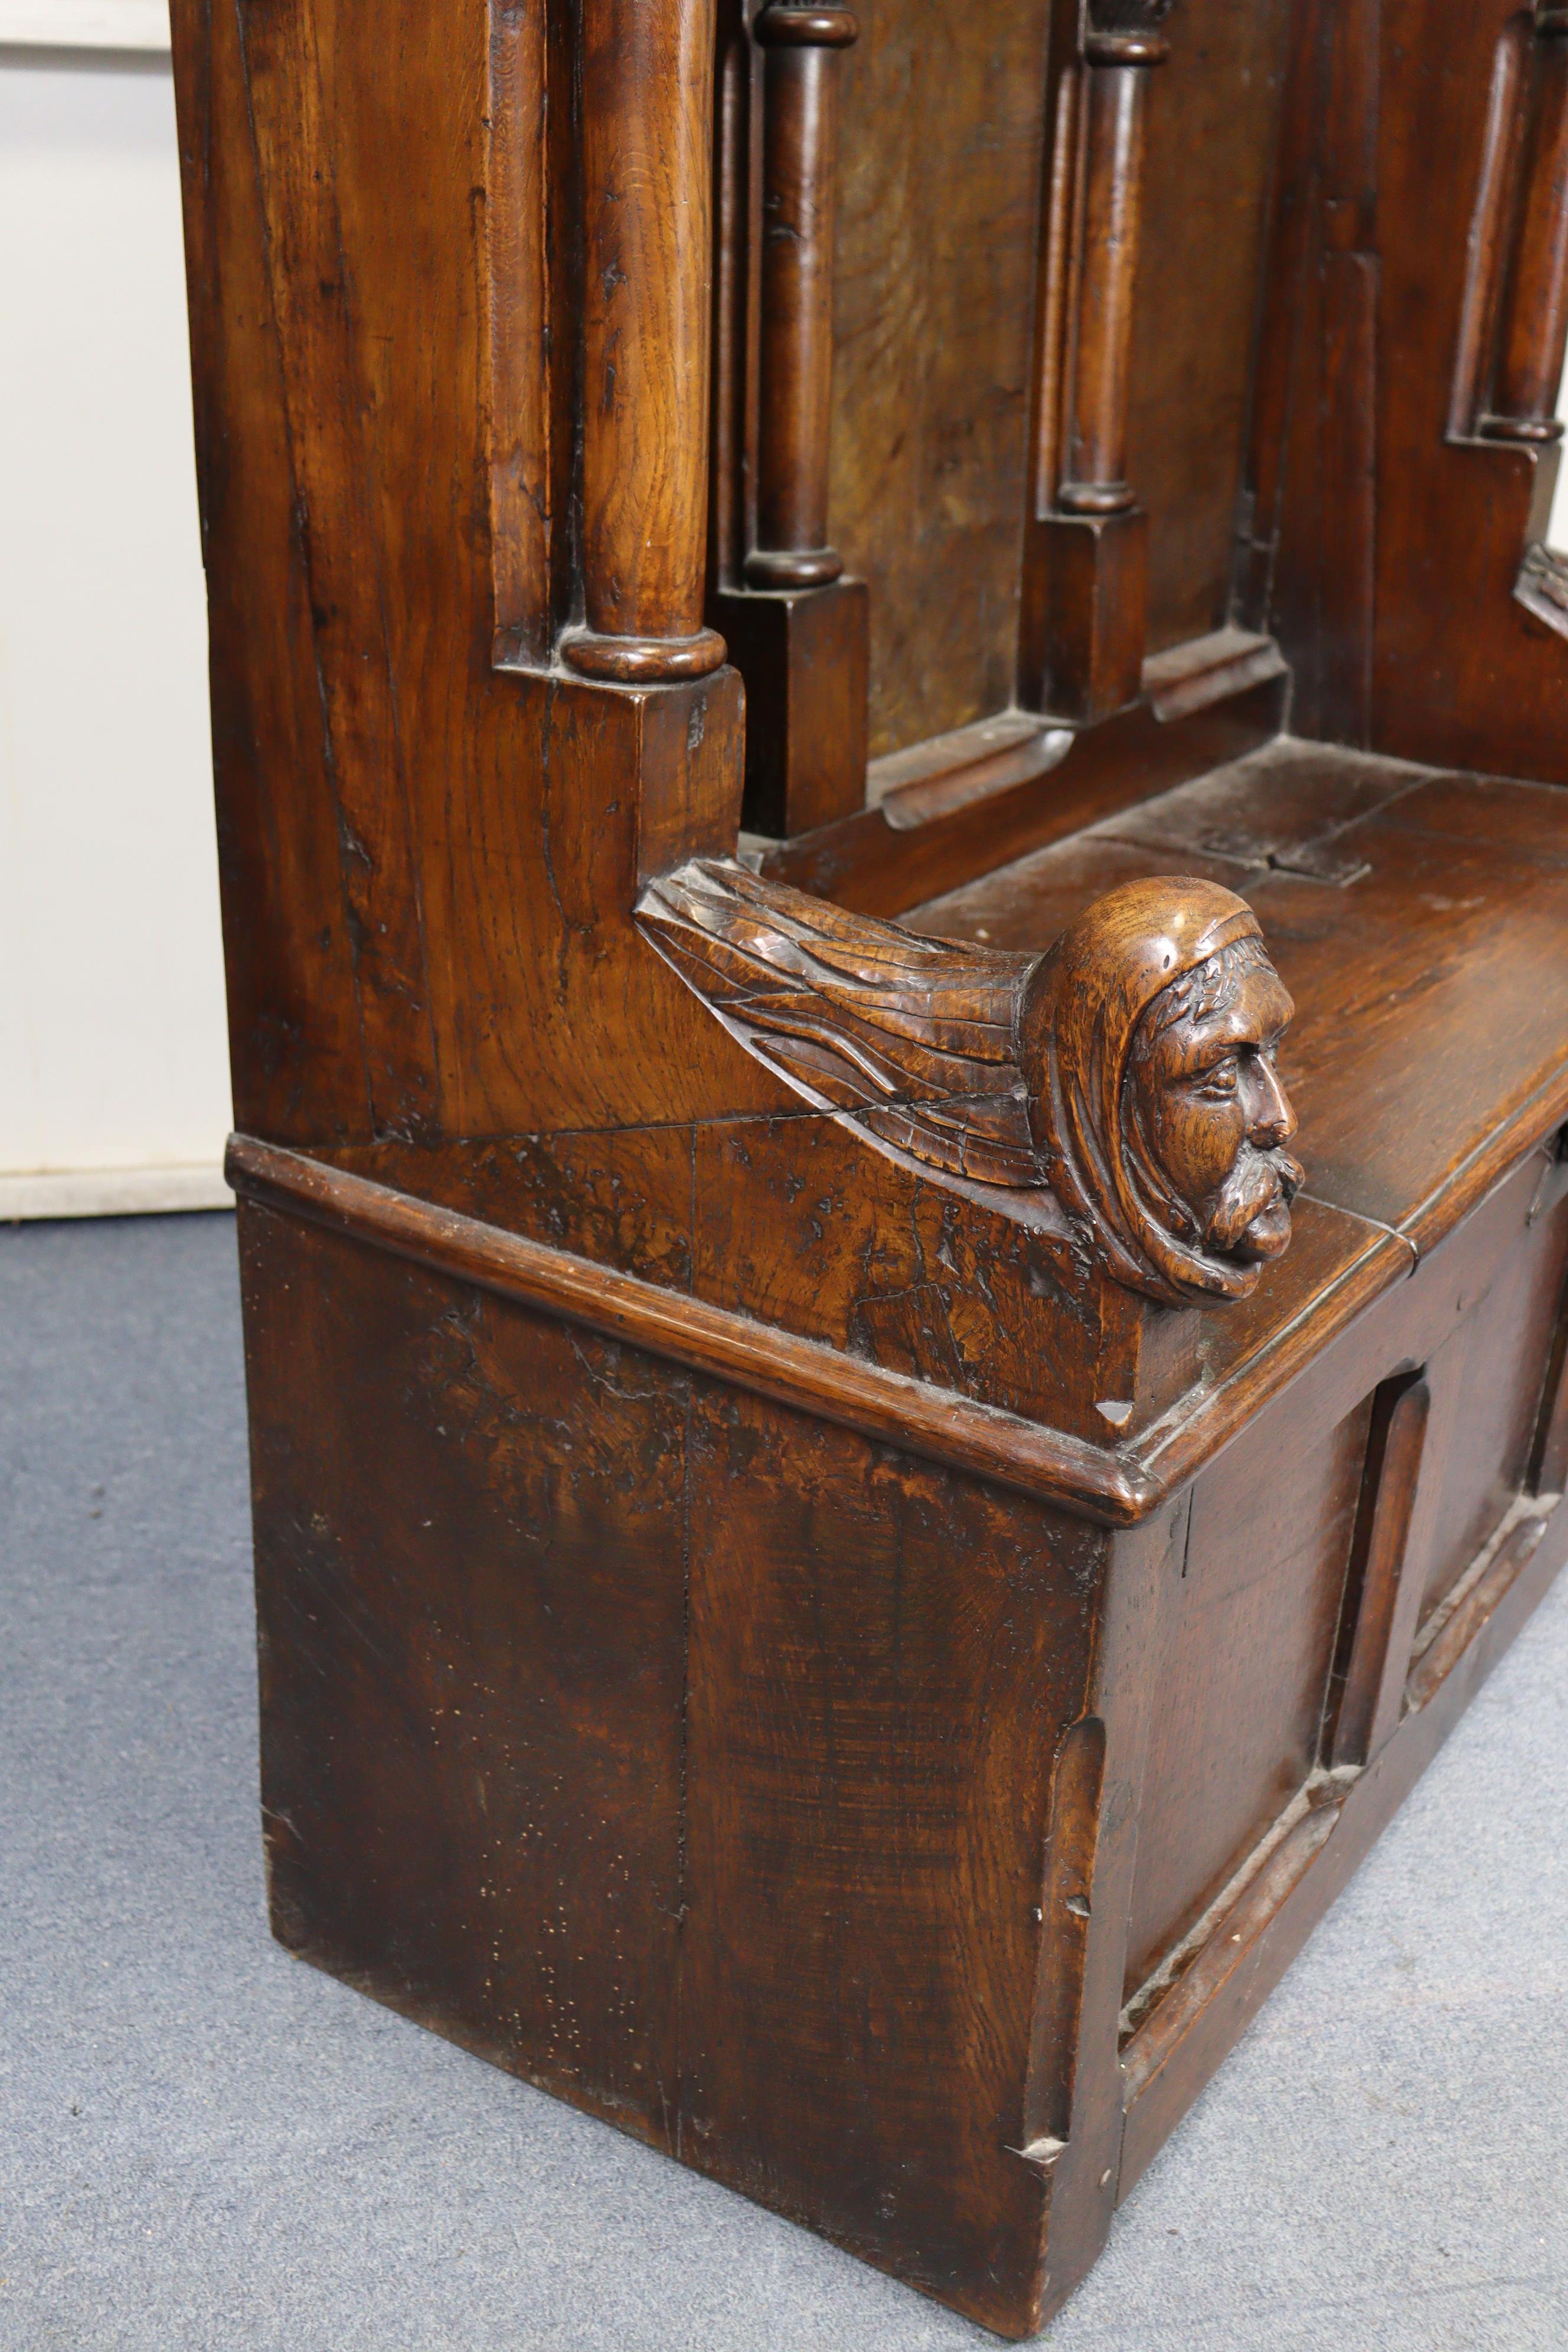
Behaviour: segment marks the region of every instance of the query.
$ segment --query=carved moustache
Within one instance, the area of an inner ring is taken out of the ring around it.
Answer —
[[[1256,1220],[1277,1207],[1288,1208],[1304,1181],[1305,1169],[1282,1148],[1261,1151],[1245,1143],[1223,1186],[1205,1236],[1210,1246],[1230,1253],[1237,1249]]]

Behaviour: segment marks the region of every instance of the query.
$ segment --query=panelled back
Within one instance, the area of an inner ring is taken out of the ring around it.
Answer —
[[[871,583],[870,755],[875,758],[1005,708],[1013,695],[1036,297],[1036,257],[1048,26],[1046,5],[1019,9],[1005,0],[873,0],[860,10],[860,40],[847,56],[841,112],[830,533],[849,567]]]
[[[1155,80],[1149,109],[1144,221],[1135,310],[1128,425],[1129,476],[1150,516],[1147,650],[1152,654],[1218,627],[1226,620],[1237,498],[1242,483],[1258,280],[1281,92],[1290,0],[1184,0],[1168,23],[1171,58]]]

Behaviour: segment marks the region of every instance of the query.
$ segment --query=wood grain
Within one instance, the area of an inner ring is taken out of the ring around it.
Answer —
[[[584,674],[627,682],[704,676],[723,661],[723,642],[702,624],[711,281],[710,145],[715,0],[663,0],[654,8],[625,0],[586,0],[583,18],[581,94],[585,243],[583,407],[584,593],[587,635],[566,640],[565,657]]]

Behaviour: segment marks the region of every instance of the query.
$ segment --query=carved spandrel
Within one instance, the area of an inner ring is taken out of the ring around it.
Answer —
[[[1166,1305],[1245,1297],[1266,1263],[1289,1245],[1291,1202],[1304,1174],[1286,1148],[1296,1124],[1275,1060],[1294,1008],[1269,961],[1254,912],[1230,892],[1203,879],[1162,877],[1127,884],[1099,899],[1045,952],[1032,956],[929,938],[831,906],[726,861],[694,861],[649,887],[637,908],[644,934],[744,1047],[816,1108],[841,1113],[868,1144],[928,1179],[1042,1230],[1065,1230],[1114,1279]]]

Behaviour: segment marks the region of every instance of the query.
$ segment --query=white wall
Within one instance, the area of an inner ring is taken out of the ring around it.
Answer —
[[[166,58],[0,50],[0,1217],[227,1201],[216,1173],[229,1112],[206,698],[205,604],[198,543],[172,79]]]

